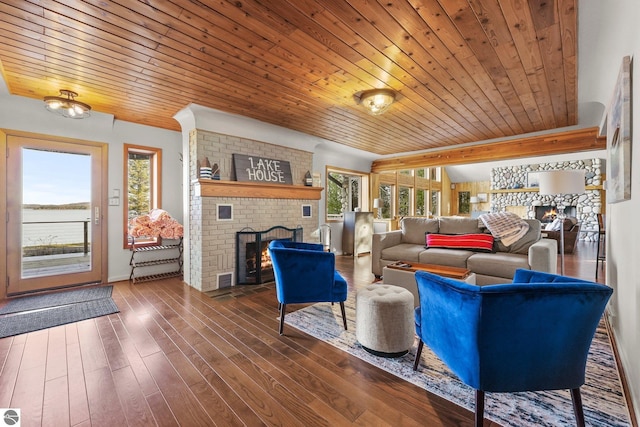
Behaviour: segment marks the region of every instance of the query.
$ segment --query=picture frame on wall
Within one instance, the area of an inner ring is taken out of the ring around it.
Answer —
[[[217,220],[218,221],[232,221],[233,219],[233,205],[231,204],[216,204]]]
[[[539,187],[539,172],[529,172],[527,175],[527,188],[535,188]]]
[[[630,56],[624,56],[611,103],[607,112],[606,126],[607,144],[607,153],[609,169],[607,179],[607,203],[616,203],[631,199],[631,148],[632,134],[631,111],[631,60]]]
[[[312,216],[312,206],[308,204],[304,204],[303,206],[302,204],[302,218],[311,218]]]

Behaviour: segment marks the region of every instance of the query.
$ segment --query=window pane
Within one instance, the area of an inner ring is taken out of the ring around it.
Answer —
[[[349,177],[350,185],[350,205],[348,211],[352,211],[356,209],[354,208],[360,207],[360,181],[359,177]]]
[[[440,191],[432,191],[431,194],[431,198],[430,211],[431,215],[435,216],[439,216],[440,208]]]
[[[128,219],[147,214],[151,211],[152,207],[151,186],[152,154],[142,153],[136,153],[130,152],[128,160]]]
[[[391,219],[393,210],[392,208],[393,194],[393,186],[389,184],[382,184],[379,188],[379,195],[381,207],[380,206],[381,217],[385,219]]]
[[[470,212],[470,192],[466,191],[462,191],[458,193],[458,210],[460,214],[469,214]]]
[[[416,192],[416,216],[426,216],[428,211],[427,200],[428,202],[428,190],[418,189]]]
[[[328,217],[336,218],[341,216],[343,209],[342,195],[343,177],[341,174],[329,173],[327,181],[327,211]]]
[[[411,189],[407,187],[399,187],[399,191],[398,204],[399,202],[398,211],[398,216],[407,216],[411,214]]]
[[[338,172],[327,172],[327,219],[338,219],[342,218],[344,212],[352,211],[361,206],[362,194],[361,196],[362,186],[362,177],[357,175],[346,174]]]
[[[440,168],[438,167],[434,167],[436,168],[429,168],[430,178],[431,180],[436,181],[440,181]]]

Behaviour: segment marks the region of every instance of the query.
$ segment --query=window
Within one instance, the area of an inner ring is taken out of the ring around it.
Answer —
[[[127,195],[123,197],[124,221],[124,247],[128,248],[131,244],[128,234],[128,226],[129,220],[137,216],[148,214],[152,209],[161,208],[161,164],[162,150],[157,148],[139,146],[124,144],[124,187]],[[149,243],[155,243],[155,239],[150,239]]]
[[[414,216],[439,216],[440,212],[442,183],[440,182],[442,167],[423,167],[414,169],[402,169],[391,171],[380,172],[378,176],[378,197],[381,205],[379,218],[390,219],[395,217]]]
[[[327,168],[326,179],[327,198],[326,205],[327,220],[332,220],[342,219],[344,212],[354,211],[356,208],[364,208],[363,194],[367,194],[366,186],[368,181],[366,175],[355,172]]]

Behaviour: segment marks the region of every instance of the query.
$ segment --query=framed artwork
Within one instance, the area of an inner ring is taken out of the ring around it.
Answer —
[[[530,188],[535,188],[539,187],[539,172],[529,172],[527,176],[527,187]]]
[[[611,103],[607,115],[606,130],[607,138],[607,153],[609,168],[606,191],[608,203],[615,203],[631,199],[631,148],[632,134],[631,111],[631,58],[627,55],[623,60]]]
[[[233,219],[233,205],[231,204],[216,204],[217,216],[217,221],[232,221]]]
[[[302,206],[302,217],[305,218],[311,218],[312,216],[312,206],[307,204],[303,205]]]
[[[487,202],[488,198],[487,193],[477,193],[478,201],[482,203]]]

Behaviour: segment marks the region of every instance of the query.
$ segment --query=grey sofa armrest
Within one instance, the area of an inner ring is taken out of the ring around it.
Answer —
[[[557,246],[558,244],[556,240],[543,238],[531,245],[528,251],[528,262],[532,270],[533,270],[557,274]]]
[[[380,265],[381,253],[383,249],[402,243],[402,230],[395,230],[393,231],[373,234],[372,241],[371,262],[372,268],[372,272],[376,277],[380,277],[382,274],[382,268]]]

